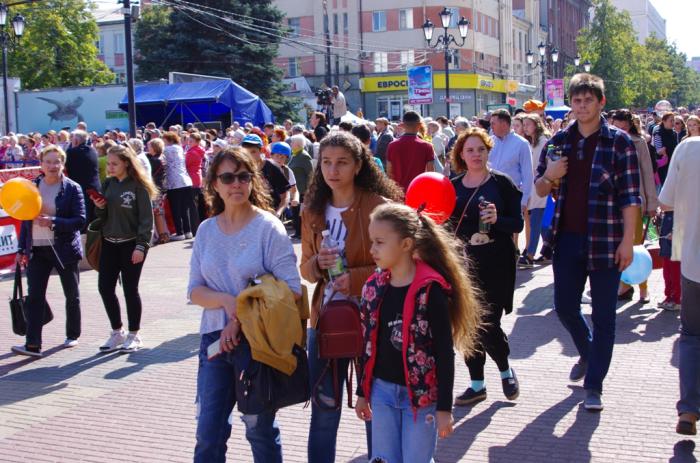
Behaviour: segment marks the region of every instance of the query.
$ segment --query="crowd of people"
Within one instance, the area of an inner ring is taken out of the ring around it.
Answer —
[[[700,408],[700,318],[696,312],[700,302],[700,215],[692,200],[700,195],[695,177],[700,170],[700,118],[684,109],[642,117],[626,109],[606,111],[604,81],[587,73],[572,77],[568,93],[572,111],[560,120],[546,116],[544,104],[532,101],[513,114],[501,108],[480,118],[429,119],[407,110],[398,124],[383,118],[359,124],[327,120],[322,111],[311,114],[309,129],[288,119],[281,125],[234,125],[222,133],[189,125],[161,128],[150,122],[132,139],[120,131],[89,135],[84,122],[70,134],[3,138],[4,159],[38,159],[42,173],[36,181],[44,202],[39,218],[22,223],[18,262],[28,268],[28,330],[25,344],[12,348],[16,353],[40,358],[46,288],[51,270],[57,268],[66,298],[67,319],[65,348],[77,346],[80,333],[79,263],[83,254],[80,233],[97,222],[102,235],[98,287],[112,331],[100,351],[137,351],[143,344],[139,333],[142,308],[137,286],[149,247],[194,238],[187,296],[201,311],[195,462],[225,461],[233,408],[252,347],[259,350],[256,359],[288,356],[259,341],[292,335],[279,334],[282,314],[259,314],[261,322],[252,323],[240,295],[268,274],[290,291],[274,298],[298,307],[306,329],[304,280],[314,284],[306,337],[311,408],[307,461],[334,462],[344,384],[352,382],[352,366],[357,363],[356,415],[365,422],[369,460],[431,462],[437,441],[452,434],[452,407],[470,405],[488,399],[484,372],[487,356],[497,365],[505,398],[514,402],[520,394],[520,381],[509,361],[510,347],[500,319],[512,312],[517,270],[552,263],[554,278],[554,309],[579,353],[568,379],[583,382],[585,410],[602,411],[603,384],[613,357],[617,301],[633,299],[635,289],[621,282],[621,274],[632,262],[634,245],[643,244],[650,224],[658,224],[666,292],[658,307],[681,312],[679,434],[695,434]],[[447,223],[437,224],[422,206],[416,210],[402,204],[409,185],[420,173],[441,171],[453,184],[457,203]],[[328,339],[320,321],[337,301],[355,304],[360,316],[362,354],[357,358],[328,358]],[[241,415],[255,461],[271,462],[283,459],[275,407]],[[465,391],[454,392],[455,350],[464,358],[471,382]],[[128,329],[124,329],[115,288],[120,277],[125,295]],[[592,325],[582,313],[581,302],[587,280],[591,287]],[[638,286],[640,303],[649,303],[652,296],[644,283]],[[292,245],[301,240],[301,262],[297,261]],[[519,250],[519,234],[525,230],[525,246]],[[174,233],[169,233],[168,208]]]

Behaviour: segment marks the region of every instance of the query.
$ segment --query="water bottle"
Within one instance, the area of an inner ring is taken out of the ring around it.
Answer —
[[[328,273],[331,280],[333,280],[337,277],[343,274],[346,270],[341,256],[338,254],[334,265],[328,269]],[[322,233],[323,240],[322,238],[321,249],[336,249],[340,246],[332,237],[329,230],[324,230]]]
[[[491,223],[485,223],[482,216],[484,210],[488,207],[490,203],[486,201],[484,197],[481,196],[478,198],[479,202],[480,215],[479,220],[479,233],[484,234],[489,234],[491,227]]]
[[[563,155],[563,151],[561,147],[558,147],[552,144],[549,144],[547,150],[547,159],[552,162],[557,161],[561,159]],[[560,183],[560,179],[556,179],[552,181],[553,187],[559,187]]]

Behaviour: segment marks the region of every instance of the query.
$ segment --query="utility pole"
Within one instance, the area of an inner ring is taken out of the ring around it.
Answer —
[[[135,93],[134,83],[133,52],[131,26],[132,16],[130,0],[123,0],[124,27],[125,39],[126,67],[127,88],[129,131],[130,137],[133,138],[136,136],[136,116]]]
[[[325,70],[325,82],[327,86],[331,86],[331,54],[330,50],[331,46],[329,18],[328,13],[327,4],[327,0],[323,0],[324,26],[324,32],[326,43]]]

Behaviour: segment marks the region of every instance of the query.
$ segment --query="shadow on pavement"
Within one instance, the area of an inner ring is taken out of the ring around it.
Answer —
[[[673,457],[669,458],[669,463],[696,463],[697,461],[696,457],[694,456],[695,444],[694,440],[683,440],[678,442],[674,445],[673,452]]]
[[[437,461],[458,461],[466,454],[478,435],[483,431],[487,429],[496,413],[503,408],[511,408],[517,406],[514,402],[497,401],[490,404],[489,408],[471,417],[467,416],[473,411],[474,407],[454,407],[453,412],[455,422],[461,421],[459,425],[455,427],[453,435],[446,440],[438,442],[438,446],[435,457]]]
[[[504,446],[494,446],[489,449],[489,461],[519,461],[524,454],[544,462],[545,461],[589,462],[593,457],[588,447],[590,440],[600,421],[600,414],[588,412],[580,405],[583,395],[583,390],[578,387],[569,386],[571,393],[567,398],[554,405],[539,415],[530,423],[512,440]],[[579,405],[575,420],[562,436],[555,435],[555,429],[560,421],[572,410]]]
[[[522,305],[516,309],[518,315],[533,315],[549,309],[553,309],[553,298],[554,284],[550,283],[548,286],[538,287],[528,292],[522,302]]]
[[[119,358],[124,354],[117,352],[105,354],[98,354],[67,364],[34,368],[7,375],[7,367],[14,369],[26,365],[32,361],[23,360],[14,364],[4,366],[0,372],[3,376],[0,385],[0,406],[6,405],[45,395],[67,387],[72,378],[89,370]],[[192,333],[163,343],[152,349],[145,349],[128,355],[128,361],[134,364],[106,374],[104,378],[108,380],[121,379],[133,373],[137,373],[150,365],[182,361],[197,354],[199,343],[199,334]]]

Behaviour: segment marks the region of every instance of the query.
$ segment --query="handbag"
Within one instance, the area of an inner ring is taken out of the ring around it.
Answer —
[[[12,328],[14,333],[19,336],[25,336],[27,332],[26,299],[23,293],[23,288],[21,276],[21,268],[18,262],[15,269],[14,285],[13,290],[13,295],[9,302],[11,315]],[[43,324],[45,325],[52,321],[54,316],[47,301],[44,301],[45,305],[44,321]]]
[[[294,345],[293,352],[297,360],[296,370],[290,375],[253,359],[250,344],[241,335],[241,341],[233,352],[235,379],[236,385],[235,390],[237,406],[240,413],[256,415],[266,411],[276,410],[296,404],[308,402],[310,398],[309,371],[306,351],[298,345]]]
[[[86,255],[86,259],[91,267],[95,270],[99,272],[99,265],[102,247],[102,225],[103,227],[102,219],[97,218],[88,225],[86,232],[86,243],[85,247]]]

